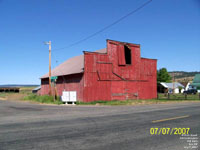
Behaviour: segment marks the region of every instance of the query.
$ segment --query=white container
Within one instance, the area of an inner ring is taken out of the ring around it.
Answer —
[[[61,98],[62,101],[68,103],[68,102],[72,102],[72,104],[75,104],[73,103],[77,101],[77,96],[76,91],[63,91]]]

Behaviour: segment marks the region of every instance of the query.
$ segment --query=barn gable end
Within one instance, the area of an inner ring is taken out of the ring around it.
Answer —
[[[117,41],[107,40],[107,54],[101,54],[93,52],[84,52],[84,69],[85,67],[84,74],[84,101],[103,100],[113,100],[117,99],[121,100],[128,99],[145,99],[156,98],[157,94],[156,76],[156,60],[151,59],[141,58],[140,53],[140,45],[133,44],[120,42]]]

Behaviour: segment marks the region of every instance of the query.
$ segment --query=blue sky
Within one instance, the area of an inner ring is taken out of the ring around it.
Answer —
[[[106,39],[110,39],[127,42],[141,44],[141,53],[142,57],[153,58],[158,59],[158,68],[166,67],[170,71],[200,71],[200,0],[154,0],[148,5],[141,10],[96,36],[84,42],[69,48],[58,51],[53,50],[64,47],[82,39],[108,25],[130,12],[145,2],[145,0],[128,0],[124,1],[120,0],[47,0],[0,0],[0,62],[1,66],[0,73],[0,84],[40,84],[39,77],[48,72],[48,46],[43,44],[43,41],[52,41],[52,67],[54,67],[71,57],[82,54],[83,50],[92,51],[106,47]]]

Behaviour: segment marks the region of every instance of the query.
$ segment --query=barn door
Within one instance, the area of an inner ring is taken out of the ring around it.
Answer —
[[[139,89],[138,82],[136,82],[126,81],[124,91],[125,95],[125,99],[139,99]]]
[[[122,100],[135,99],[139,99],[139,84],[138,82],[126,81],[112,81],[111,84],[111,94],[112,100]]]
[[[125,82],[123,81],[112,81],[111,84],[111,99],[114,100],[124,100],[125,99],[125,95],[124,91],[125,87]]]

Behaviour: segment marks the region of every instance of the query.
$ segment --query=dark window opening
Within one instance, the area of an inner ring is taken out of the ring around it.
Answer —
[[[131,64],[131,52],[130,48],[129,48],[126,46],[124,46],[125,60],[126,64]]]

